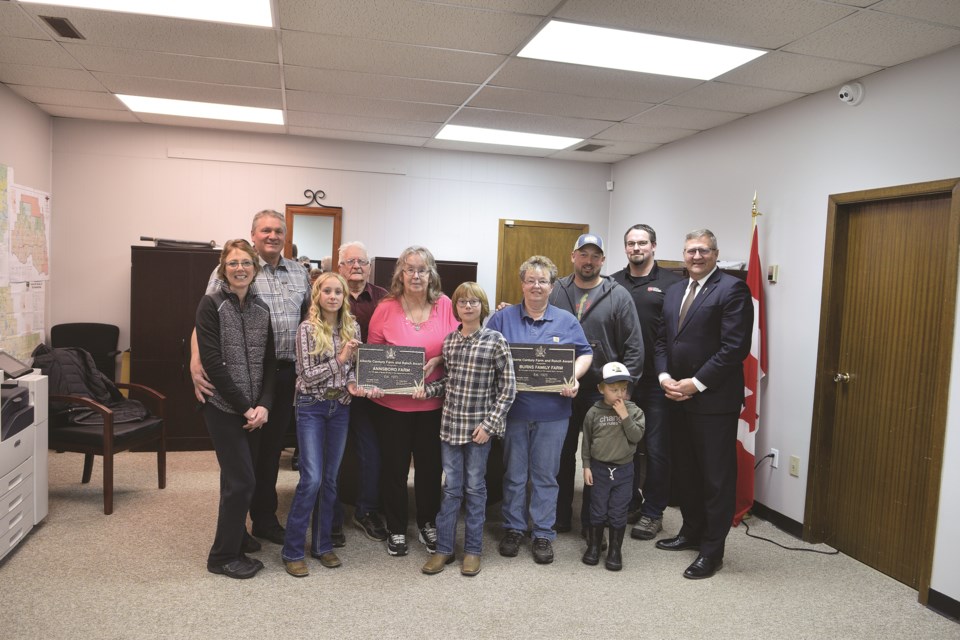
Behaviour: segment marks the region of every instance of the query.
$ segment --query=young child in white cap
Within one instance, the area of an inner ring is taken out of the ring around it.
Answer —
[[[642,410],[630,400],[629,384],[632,380],[627,368],[621,362],[609,362],[602,367],[602,382],[597,386],[603,397],[588,410],[583,423],[581,453],[585,485],[593,487],[590,493],[590,526],[587,531],[587,549],[581,558],[585,564],[594,565],[599,563],[600,548],[605,526],[609,526],[609,546],[605,566],[608,570],[619,571],[622,567],[622,541],[627,522],[627,512],[632,493],[634,468],[633,461],[636,448],[644,433],[645,419]]]

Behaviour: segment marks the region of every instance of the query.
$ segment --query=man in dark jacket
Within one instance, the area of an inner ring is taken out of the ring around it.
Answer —
[[[560,533],[571,530],[572,506],[576,468],[576,453],[583,420],[590,407],[602,397],[596,386],[602,381],[601,369],[606,362],[619,361],[627,367],[634,381],[641,377],[644,361],[644,346],[636,309],[630,294],[610,277],[602,276],[600,272],[605,260],[602,237],[594,234],[583,234],[578,238],[571,255],[574,273],[558,280],[550,296],[549,302],[556,307],[568,311],[578,318],[593,352],[593,359],[590,369],[580,380],[580,390],[573,402],[573,410],[562,452],[558,477],[559,489],[555,529]],[[581,523],[584,530],[589,526],[589,487],[584,487],[583,506],[581,513]]]

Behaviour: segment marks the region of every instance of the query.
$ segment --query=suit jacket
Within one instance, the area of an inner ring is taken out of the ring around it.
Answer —
[[[658,374],[666,372],[675,380],[695,377],[708,388],[682,403],[687,411],[710,414],[740,412],[744,397],[743,361],[750,353],[754,313],[752,297],[746,283],[717,269],[705,282],[688,310],[683,327],[678,327],[680,307],[690,279],[684,280],[670,287],[665,294],[663,309],[664,322],[658,336],[655,353],[655,364]]]

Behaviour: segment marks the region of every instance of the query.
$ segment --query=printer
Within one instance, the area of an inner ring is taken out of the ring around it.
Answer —
[[[48,394],[47,377],[35,371],[4,382],[0,386],[0,560],[23,540],[33,527],[46,517],[48,510],[48,469],[47,462]]]

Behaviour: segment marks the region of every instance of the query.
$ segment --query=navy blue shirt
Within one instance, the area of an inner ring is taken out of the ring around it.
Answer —
[[[549,304],[540,320],[535,320],[527,314],[522,303],[502,309],[493,314],[485,327],[500,332],[509,344],[566,344],[575,346],[576,357],[593,354],[580,324],[574,315]],[[563,397],[557,392],[540,392],[518,391],[506,420],[541,421],[555,421],[569,418],[572,412],[572,398]]]

